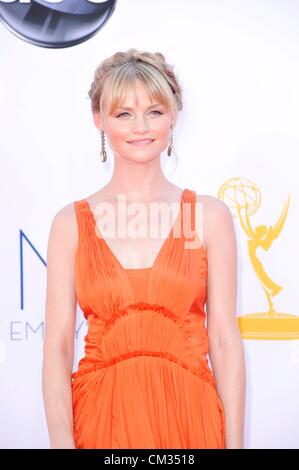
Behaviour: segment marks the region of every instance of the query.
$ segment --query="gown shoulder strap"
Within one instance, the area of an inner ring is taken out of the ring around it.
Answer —
[[[74,201],[74,205],[76,214],[80,213],[82,210],[86,210],[87,208],[86,201],[83,199],[79,200]]]
[[[76,217],[78,234],[79,240],[79,246],[88,239],[91,239],[90,232],[90,223],[88,207],[86,200],[82,199],[74,201],[74,208]]]
[[[196,191],[194,190],[188,189],[187,194],[186,201],[190,202],[190,206],[187,211],[187,218],[188,234],[191,229],[191,233],[189,237],[192,240],[196,239],[199,246],[205,249],[204,242],[203,230],[204,216],[203,203],[197,202]]]
[[[183,227],[182,225],[184,238],[190,239],[194,233],[195,227],[195,208],[196,196],[196,192],[188,188],[185,194],[183,208],[182,217],[183,215]]]

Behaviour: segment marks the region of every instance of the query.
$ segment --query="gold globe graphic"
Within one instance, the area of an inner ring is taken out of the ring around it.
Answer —
[[[261,193],[259,189],[256,184],[245,178],[232,178],[222,185],[218,193],[218,198],[222,200],[231,208],[233,215],[237,215],[236,213],[237,209],[247,209],[250,216],[256,212],[260,206],[261,202]]]
[[[247,242],[248,253],[251,264],[266,298],[268,306],[268,310],[248,314],[237,317],[239,329],[242,337],[248,339],[277,339],[281,340],[286,339],[299,339],[299,316],[276,311],[273,298],[279,294],[283,287],[275,282],[269,275],[258,256],[258,248],[268,252],[270,258],[270,249],[272,245],[278,238],[285,223],[288,212],[290,200],[290,194],[284,205],[278,220],[274,225],[268,226],[264,224],[253,226],[250,217],[257,212],[261,204],[261,192],[255,183],[246,178],[240,178],[236,177],[230,179],[223,183],[218,192],[218,198],[222,200],[231,210],[232,214],[239,222],[248,239]]]

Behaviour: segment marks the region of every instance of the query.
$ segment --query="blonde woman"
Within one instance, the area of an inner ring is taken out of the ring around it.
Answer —
[[[54,217],[49,235],[43,375],[43,392],[49,434],[52,448],[243,448],[245,387],[244,351],[236,320],[237,263],[236,242],[230,209],[215,197],[197,194],[193,189],[177,187],[166,179],[161,169],[160,155],[165,150],[172,157],[173,132],[182,103],[181,88],[171,66],[162,54],[131,49],[108,58],[97,67],[89,93],[94,121],[101,134],[101,160],[106,161],[106,137],[114,154],[114,172],[108,184],[92,195],[63,207]],[[73,372],[75,320],[77,301],[88,323],[88,331],[85,337],[85,353],[79,362],[78,369]],[[136,236],[138,225],[132,218],[137,209],[143,236]],[[166,215],[174,205],[175,210],[173,219],[165,225]],[[152,206],[162,208],[162,224],[158,220]],[[122,213],[121,197],[126,206],[126,218]],[[203,218],[197,217],[197,207],[202,208]],[[163,223],[165,236],[159,236]],[[109,222],[108,236],[103,232]],[[211,359],[212,369],[208,364],[207,353]],[[105,210],[109,216],[103,224]]]

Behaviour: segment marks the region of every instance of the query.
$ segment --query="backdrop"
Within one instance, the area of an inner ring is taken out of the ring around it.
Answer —
[[[223,199],[232,210],[238,242],[238,321],[245,348],[247,376],[245,431],[245,448],[299,448],[299,354],[298,249],[299,57],[299,3],[295,0],[186,0],[129,0],[88,2],[67,0],[55,4],[40,0],[24,6],[18,1],[9,6],[0,0],[0,73],[1,229],[0,257],[1,312],[0,323],[0,447],[5,448],[46,448],[50,447],[43,404],[41,380],[46,278],[46,251],[50,225],[55,214],[61,207],[96,191],[109,181],[113,168],[113,155],[109,147],[107,163],[100,163],[100,135],[93,122],[87,93],[96,67],[105,57],[132,47],[165,54],[167,61],[173,64],[182,85],[184,105],[174,135],[174,147],[179,162],[176,171],[166,154],[162,155],[163,170],[172,183]],[[82,312],[77,310],[75,369],[82,354],[86,326]]]

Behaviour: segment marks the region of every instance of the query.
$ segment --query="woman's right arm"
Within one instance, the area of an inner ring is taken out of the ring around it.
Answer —
[[[61,209],[54,217],[50,230],[47,253],[47,279],[45,325],[45,332],[43,348],[43,356],[42,379],[43,397],[51,448],[75,448],[73,433],[73,416],[71,378],[74,355],[74,339],[76,320],[76,308],[77,302],[74,283],[74,263],[77,240],[77,227],[73,203]]]

